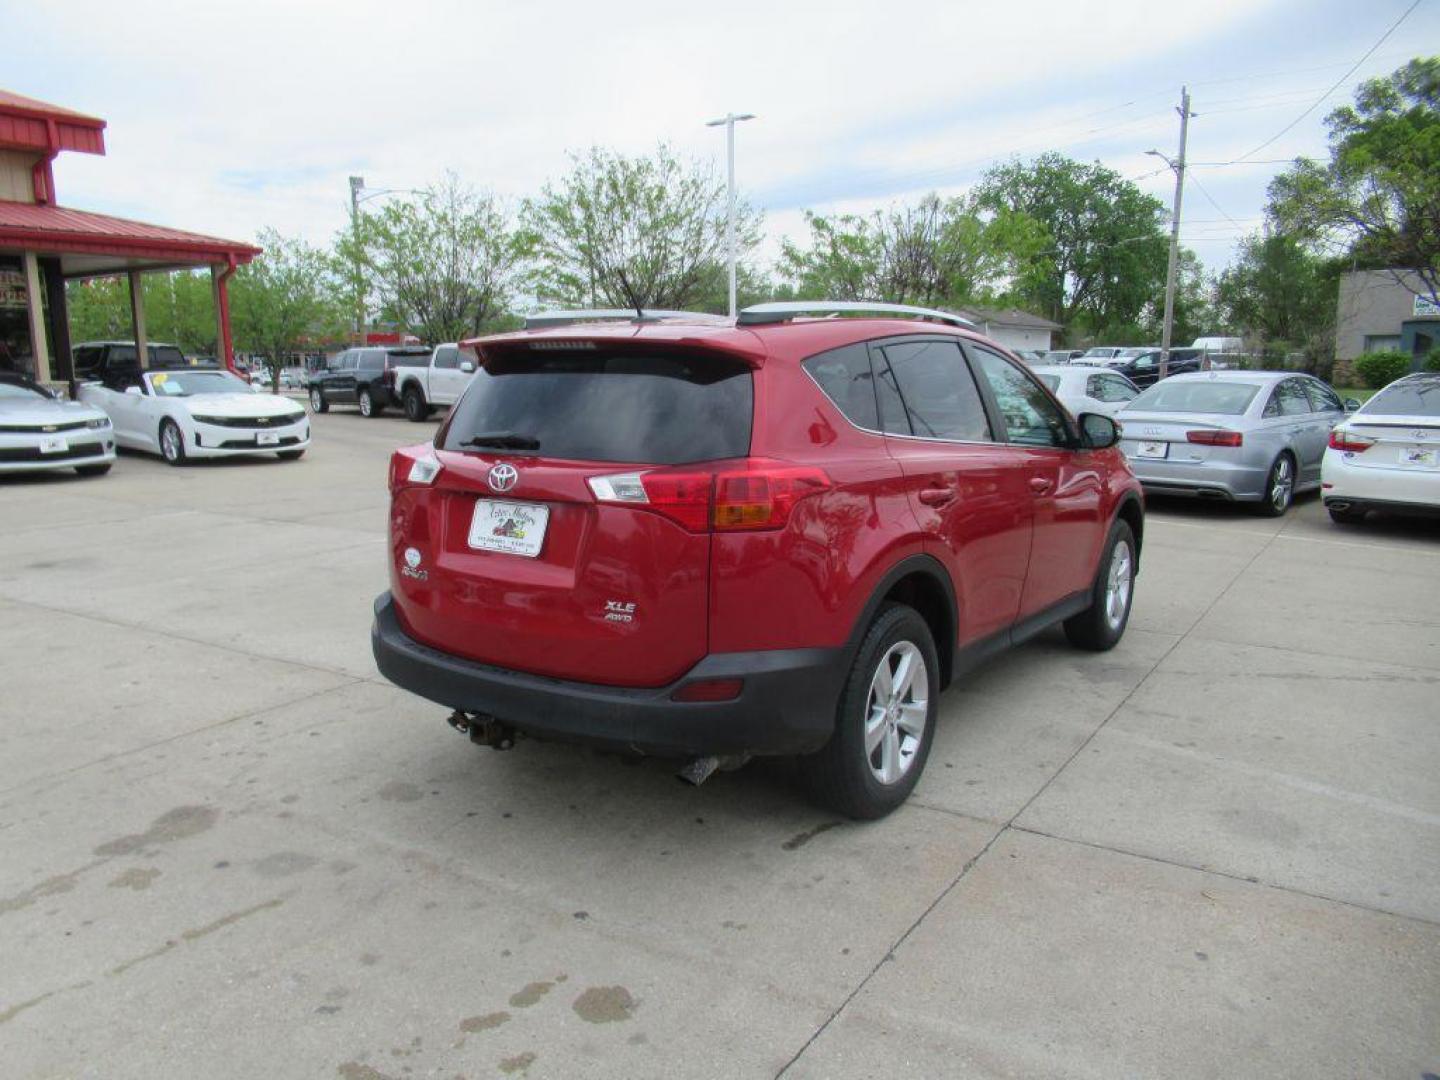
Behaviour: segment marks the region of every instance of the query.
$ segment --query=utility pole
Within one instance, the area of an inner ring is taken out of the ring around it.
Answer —
[[[725,117],[706,122],[709,127],[723,126],[727,127],[728,183],[727,243],[728,275],[729,279],[728,304],[729,315],[735,318],[737,311],[736,257],[735,221],[736,207],[735,162],[735,123],[755,118],[753,114],[740,114],[728,113]]]
[[[1178,158],[1173,160],[1156,150],[1151,150],[1146,153],[1164,159],[1175,174],[1175,184],[1162,332],[1161,354],[1158,379],[1167,378],[1172,339],[1174,302],[1178,264],[1178,251],[1184,180],[1188,126],[1188,120],[1191,115],[1188,88],[1182,86],[1182,97],[1178,110],[1180,117],[1180,129]]]
[[[354,343],[358,344],[363,343],[364,293],[359,242],[359,210],[360,194],[364,187],[364,178],[359,176],[350,176],[352,242],[354,246],[354,278],[356,290],[356,303],[354,333]]]

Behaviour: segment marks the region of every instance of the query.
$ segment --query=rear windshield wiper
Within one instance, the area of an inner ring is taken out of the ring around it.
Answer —
[[[480,433],[461,441],[458,445],[464,447],[528,450],[539,450],[540,440],[532,436],[505,431]]]

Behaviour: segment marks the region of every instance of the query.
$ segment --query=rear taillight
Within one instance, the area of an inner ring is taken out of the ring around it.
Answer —
[[[428,444],[394,451],[391,458],[388,479],[391,493],[404,486],[427,486],[433,483],[443,467]]]
[[[380,384],[388,388],[393,388],[395,384],[396,374],[395,369],[391,368],[387,368],[381,372],[379,379]]]
[[[1226,447],[1240,447],[1243,443],[1243,434],[1237,431],[1215,430],[1192,430],[1186,432],[1186,438],[1189,443],[1204,445]]]
[[[630,505],[667,516],[691,532],[779,529],[785,525],[797,501],[831,487],[829,477],[819,468],[791,466],[757,459],[746,462],[742,468],[708,471],[670,470],[662,469],[589,478],[588,483],[598,502]]]
[[[1341,451],[1352,452],[1362,452],[1375,444],[1377,439],[1357,435],[1348,431],[1332,430],[1329,436],[1328,444],[1329,448]]]

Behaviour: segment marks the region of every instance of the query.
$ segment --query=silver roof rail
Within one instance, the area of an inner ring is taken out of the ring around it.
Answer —
[[[525,330],[562,327],[582,323],[626,321],[631,322],[647,322],[670,318],[702,318],[708,320],[715,320],[720,317],[705,313],[673,310],[645,309],[641,311],[631,309],[590,309],[545,311],[525,316]]]
[[[978,329],[971,320],[958,315],[924,307],[879,302],[818,300],[820,301],[789,301],[764,303],[750,306],[740,311],[737,317],[737,325],[764,325],[786,322],[802,315],[905,315],[942,323],[965,329]]]

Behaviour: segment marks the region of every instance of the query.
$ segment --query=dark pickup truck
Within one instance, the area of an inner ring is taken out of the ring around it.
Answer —
[[[349,348],[331,360],[325,370],[312,373],[309,379],[309,399],[312,411],[318,413],[327,412],[332,404],[355,404],[363,417],[379,416],[385,407],[400,403],[395,391],[396,369],[402,367],[427,367],[432,350],[419,346],[365,346]]]

